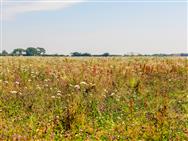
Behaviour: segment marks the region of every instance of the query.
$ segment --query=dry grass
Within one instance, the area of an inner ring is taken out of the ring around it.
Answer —
[[[2,60],[0,78],[0,139],[3,140],[132,140],[188,140],[188,65],[186,59],[178,58],[97,58],[89,58],[85,59],[81,58],[41,58],[5,57]]]

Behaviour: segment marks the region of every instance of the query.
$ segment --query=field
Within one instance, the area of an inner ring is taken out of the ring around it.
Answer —
[[[118,58],[78,58],[18,57],[1,57],[0,76],[0,140],[92,140],[102,140],[106,141],[119,140],[141,141],[148,140],[174,141],[183,140],[188,140],[188,64],[186,58],[152,58],[148,57]]]

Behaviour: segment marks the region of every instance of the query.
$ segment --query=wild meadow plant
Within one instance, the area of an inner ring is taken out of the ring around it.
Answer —
[[[89,58],[85,59],[81,58],[51,58],[33,57],[29,58],[23,57],[3,57],[2,60],[0,75],[0,140],[95,140],[128,140],[132,141],[137,140],[188,140],[188,67],[187,60],[182,58],[150,58],[144,57],[122,58]]]

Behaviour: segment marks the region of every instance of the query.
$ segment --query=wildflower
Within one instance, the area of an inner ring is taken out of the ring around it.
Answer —
[[[38,84],[36,87],[36,89],[42,90],[41,89],[41,88]]]
[[[108,92],[105,88],[104,91],[105,93],[109,93]]]
[[[116,93],[111,93],[111,97],[112,96]]]
[[[106,98],[106,95],[105,94],[101,95],[105,98]]]
[[[87,85],[87,83],[83,81],[84,82],[80,82],[80,85]]]
[[[4,81],[4,83],[8,84],[8,81]]]
[[[19,91],[19,95],[22,95],[21,91],[20,93]]]
[[[19,85],[20,84],[17,80],[15,83],[15,84]]]
[[[53,99],[57,98],[55,96],[51,96],[52,100]]]
[[[62,94],[61,93],[57,93],[57,96],[62,96]]]
[[[61,93],[60,89],[59,91],[58,89],[57,93]]]
[[[73,87],[77,89],[80,90],[80,86],[79,85],[76,85]]]
[[[89,84],[93,87],[97,85],[93,83],[92,83]]]
[[[10,91],[11,94],[17,94],[17,91]]]
[[[46,82],[48,82],[48,79],[43,80]]]
[[[43,85],[46,87],[48,87],[48,84]]]

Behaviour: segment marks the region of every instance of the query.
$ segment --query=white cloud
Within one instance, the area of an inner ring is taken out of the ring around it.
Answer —
[[[75,1],[69,0],[59,0],[55,2],[52,0],[29,0],[31,1],[25,0],[26,1],[22,0],[21,2],[14,0],[14,2],[9,0],[4,0],[3,3],[3,11],[1,16],[2,16],[1,20],[11,20],[15,18],[18,14],[26,13],[27,12],[31,12],[44,11],[55,10],[62,9],[68,7],[77,3],[83,2],[85,0],[73,0]]]

